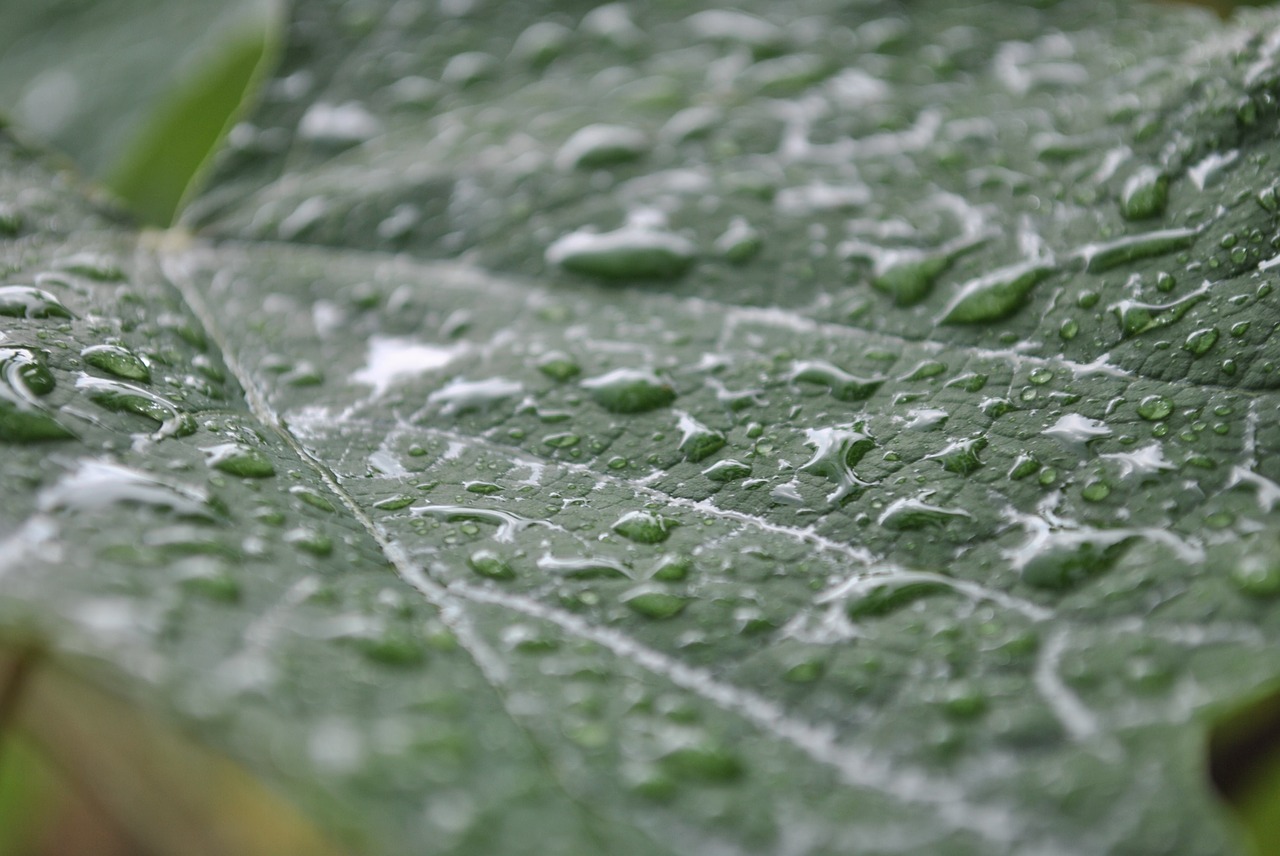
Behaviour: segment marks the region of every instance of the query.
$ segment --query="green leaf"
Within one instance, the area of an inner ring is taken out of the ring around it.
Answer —
[[[237,0],[229,3],[167,2],[159,4],[134,0],[38,0],[9,3],[0,35],[0,113],[74,157],[90,175],[106,184],[145,225],[168,226],[195,185],[259,77],[270,70],[282,32],[283,0]]]
[[[748,17],[689,4],[621,6],[297,3],[281,67],[184,220],[203,235],[138,236],[109,223],[30,156],[6,143],[1,189],[20,237],[5,244],[5,413],[61,429],[6,437],[0,624],[48,649],[52,674],[112,693],[248,768],[359,852],[452,853],[807,853],[1246,852],[1246,836],[1211,788],[1204,758],[1211,721],[1276,678],[1280,468],[1275,231],[1276,13],[1224,25],[1196,11],[1115,3],[899,7],[814,0]],[[1134,207],[1134,176],[1162,176],[1163,204]],[[130,777],[127,754],[83,762],[113,779]],[[29,724],[89,706],[51,697]]]

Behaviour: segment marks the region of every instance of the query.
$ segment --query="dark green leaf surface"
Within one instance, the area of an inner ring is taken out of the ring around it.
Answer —
[[[1052,10],[803,3],[771,24],[688,8],[513,9],[301,2],[281,72],[188,220],[221,242],[143,246],[70,201],[19,204],[24,237],[5,245],[6,281],[48,293],[11,292],[5,328],[14,433],[46,418],[77,438],[11,445],[0,574],[15,627],[33,623],[88,674],[124,675],[118,685],[262,772],[362,846],[393,852],[560,853],[1242,853],[1241,839],[1210,794],[1203,763],[1208,718],[1275,677],[1278,454],[1275,253],[1273,17],[1226,28],[1196,13],[1103,4]],[[15,199],[49,183],[32,163],[10,154]]]

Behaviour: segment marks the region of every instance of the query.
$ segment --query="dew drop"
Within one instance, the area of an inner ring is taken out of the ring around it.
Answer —
[[[636,160],[643,156],[649,149],[649,143],[645,134],[637,129],[620,125],[594,124],[580,129],[567,140],[555,156],[555,166],[564,171],[605,167]]]
[[[643,586],[624,594],[621,600],[628,608],[640,615],[650,619],[663,620],[672,618],[680,614],[688,604],[688,598],[665,591],[657,587]]]
[[[148,365],[139,357],[123,347],[103,344],[89,347],[81,350],[81,356],[87,364],[121,378],[150,384],[151,374]]]
[[[689,462],[699,462],[723,448],[726,442],[725,435],[704,425],[686,413],[680,412],[678,426],[682,434],[678,448]]]
[[[875,446],[874,439],[863,431],[862,423],[816,429],[805,429],[806,443],[815,450],[813,456],[798,470],[823,476],[836,485],[836,490],[827,496],[828,502],[839,502],[856,491],[870,485],[855,475],[852,468]]]
[[[1155,218],[1163,214],[1167,204],[1168,192],[1168,178],[1156,167],[1148,165],[1137,169],[1124,184],[1121,196],[1121,213],[1124,218],[1130,220],[1139,220]]]
[[[849,402],[859,401],[869,398],[884,382],[883,378],[862,378],[851,374],[827,362],[819,360],[796,362],[789,376],[791,380],[826,386],[837,400]]]
[[[538,361],[537,366],[541,372],[554,380],[561,382],[566,382],[581,374],[581,367],[571,356],[559,351],[555,351],[543,355]]]
[[[726,459],[715,463],[703,471],[703,475],[712,481],[720,483],[726,483],[748,478],[752,472],[751,465],[732,459]]]
[[[604,279],[670,279],[682,274],[692,266],[697,254],[695,246],[683,237],[659,229],[637,225],[628,225],[614,231],[602,233],[583,231],[572,232],[555,241],[546,252],[547,262],[572,272]]]
[[[1083,261],[1087,272],[1100,273],[1130,262],[1163,255],[1193,246],[1200,230],[1188,228],[1177,228],[1124,237],[1110,242],[1090,244],[1081,248],[1075,255]]]
[[[17,348],[0,348],[0,440],[21,443],[73,438],[74,434],[59,423],[52,413],[38,400],[38,396],[49,393],[54,388],[54,378],[32,350]]]
[[[732,264],[743,264],[759,253],[763,245],[760,233],[743,218],[737,217],[730,224],[726,231],[716,239],[713,246],[719,255]]]
[[[676,393],[671,384],[661,379],[652,370],[620,368],[599,376],[582,381],[581,386],[588,390],[595,402],[610,412],[628,414],[646,412],[670,405],[676,399]]]
[[[937,453],[925,456],[925,460],[937,460],[946,471],[966,476],[975,472],[984,465],[977,454],[987,447],[988,443],[985,437],[963,439],[952,443]]]
[[[1174,402],[1164,395],[1155,394],[1143,398],[1137,408],[1138,415],[1145,420],[1152,421],[1163,420],[1171,414],[1174,408]]]
[[[206,454],[208,466],[232,475],[245,478],[267,478],[275,475],[275,469],[271,461],[261,450],[239,443],[226,443],[202,449]]]
[[[1218,340],[1219,336],[1218,330],[1212,327],[1197,330],[1188,335],[1183,345],[1183,349],[1196,357],[1202,356],[1210,350]]]
[[[1056,270],[1054,266],[1039,262],[1028,262],[1000,269],[965,283],[943,312],[939,323],[949,324],[985,323],[1004,319],[1016,312],[1025,302],[1032,289]]]
[[[482,549],[474,552],[467,558],[468,565],[475,573],[487,578],[499,580],[510,580],[515,578],[516,574],[507,561],[498,552],[488,549]]]
[[[0,316],[36,319],[51,318],[73,318],[74,316],[55,296],[46,291],[28,285],[10,285],[0,287]]]
[[[961,509],[944,507],[931,504],[920,499],[904,498],[891,503],[881,515],[877,522],[882,526],[893,531],[910,531],[944,526],[953,521],[963,519],[970,519],[972,515]]]
[[[39,495],[38,506],[43,511],[62,509],[80,512],[96,511],[118,503],[132,503],[162,508],[179,515],[217,521],[218,516],[208,494],[198,488],[166,480],[105,460],[81,459],[75,467]]]
[[[76,389],[83,392],[93,401],[106,409],[118,412],[129,412],[152,419],[161,424],[155,438],[187,436],[198,430],[195,421],[191,416],[169,400],[139,387],[117,381],[81,374],[76,383]]]
[[[610,527],[620,535],[634,542],[644,544],[654,544],[663,542],[670,536],[671,530],[679,524],[661,515],[646,511],[632,511],[623,516]]]

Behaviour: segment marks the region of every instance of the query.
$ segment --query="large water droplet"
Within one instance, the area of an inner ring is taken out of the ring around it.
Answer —
[[[1132,300],[1121,300],[1108,308],[1119,319],[1124,337],[1132,337],[1151,330],[1169,326],[1179,320],[1197,303],[1207,295],[1208,283],[1176,301],[1164,304],[1156,304]]]
[[[704,425],[686,413],[680,412],[678,426],[682,436],[678,447],[688,461],[695,462],[701,461],[721,449],[726,443],[725,435]]]
[[[649,143],[645,134],[635,128],[606,124],[595,124],[580,129],[566,141],[555,156],[556,167],[563,170],[599,168],[638,159],[648,151]]]
[[[573,272],[606,279],[663,279],[676,277],[688,270],[696,258],[696,248],[688,240],[669,232],[640,225],[628,225],[614,231],[602,233],[579,231],[561,237],[547,249],[546,258],[549,263]]]
[[[441,413],[445,415],[457,415],[473,411],[485,410],[500,402],[523,392],[523,386],[519,382],[501,378],[491,378],[478,381],[454,380],[428,396],[428,403],[441,405]]]
[[[669,405],[676,399],[676,393],[673,387],[650,370],[620,368],[599,376],[582,381],[581,386],[588,390],[597,403],[611,412],[627,414],[645,412]]]
[[[59,423],[36,397],[51,392],[54,386],[53,376],[32,350],[19,348],[0,348],[0,439],[9,442],[31,442],[72,438],[73,433]]]
[[[985,437],[963,439],[952,443],[938,452],[925,456],[925,460],[934,460],[939,462],[946,471],[967,476],[981,468],[984,464],[977,455],[989,444]]]
[[[474,552],[469,556],[467,561],[470,568],[476,573],[487,578],[501,580],[510,580],[515,578],[516,574],[507,561],[498,552],[487,549],[482,549]]]
[[[828,387],[833,397],[841,401],[851,402],[864,400],[872,395],[884,382],[884,378],[862,378],[851,374],[827,362],[818,360],[795,362],[789,376],[791,380],[822,385]]]
[[[74,318],[73,313],[69,310],[53,295],[46,291],[28,285],[10,285],[0,287],[0,315],[32,319],[56,317],[61,318]]]
[[[661,515],[646,511],[633,511],[624,515],[610,527],[616,532],[631,541],[643,544],[654,544],[663,542],[670,536],[671,530],[679,524]]]
[[[816,429],[806,429],[806,444],[815,449],[813,456],[798,469],[803,472],[808,472],[823,476],[838,486],[826,499],[830,502],[839,502],[856,491],[869,485],[854,474],[852,469],[875,444],[874,439],[864,432],[862,423]]]
[[[732,459],[726,459],[715,463],[703,471],[704,475],[713,482],[725,483],[743,479],[751,476],[752,470],[751,465]]]
[[[1167,204],[1168,192],[1168,179],[1163,172],[1154,166],[1146,165],[1135,171],[1124,184],[1121,197],[1121,212],[1123,217],[1130,220],[1148,219],[1160,216],[1164,211]]]
[[[203,449],[207,456],[208,465],[223,472],[245,478],[265,478],[273,476],[275,472],[272,462],[261,450],[239,443],[226,443]]]
[[[647,618],[660,620],[672,618],[681,613],[688,604],[688,598],[668,592],[657,586],[642,586],[623,595],[621,601],[633,611]]]
[[[1130,236],[1108,242],[1085,245],[1075,255],[1084,262],[1087,271],[1097,273],[1134,261],[1163,255],[1192,246],[1199,234],[1199,230],[1191,228],[1177,228]]]
[[[971,515],[962,509],[944,507],[928,503],[921,499],[913,498],[904,498],[891,503],[880,516],[878,523],[888,529],[898,531],[907,531],[944,526],[955,520],[970,519]]]
[[[1053,437],[1070,446],[1077,447],[1082,447],[1095,440],[1110,436],[1113,432],[1104,423],[1075,413],[1068,413],[1060,417],[1055,424],[1045,429],[1042,433],[1048,436]]]
[[[76,387],[96,403],[109,410],[128,412],[147,417],[159,423],[160,427],[155,435],[157,439],[173,436],[184,436],[194,433],[197,429],[195,421],[191,416],[166,398],[130,384],[81,374],[76,383]]]
[[[103,344],[89,347],[81,350],[81,356],[87,364],[121,378],[147,383],[152,380],[148,365],[139,357],[123,347]]]
[[[1040,262],[1028,262],[1000,269],[965,283],[944,311],[940,322],[947,324],[976,323],[1000,320],[1014,313],[1023,305],[1034,286],[1052,274],[1056,267]]]
[[[1066,589],[1106,571],[1117,561],[1135,537],[1131,532],[1077,531],[1042,532],[1014,555],[1015,564],[1020,567],[1023,580],[1031,586],[1046,589]]]
[[[163,508],[180,515],[212,520],[219,519],[208,494],[198,488],[162,479],[106,460],[84,459],[49,488],[41,492],[38,503],[42,511],[62,509],[81,512],[96,511],[117,503],[135,503]]]

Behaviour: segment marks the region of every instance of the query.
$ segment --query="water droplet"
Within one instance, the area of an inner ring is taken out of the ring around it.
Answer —
[[[1167,204],[1168,192],[1168,178],[1155,166],[1146,165],[1135,171],[1124,184],[1121,197],[1121,212],[1123,217],[1129,220],[1139,220],[1157,217],[1163,213]]]
[[[909,531],[946,525],[952,521],[971,518],[970,514],[962,509],[948,508],[927,503],[920,499],[904,498],[891,503],[881,515],[877,522],[885,528],[896,531]]]
[[[302,485],[297,485],[290,488],[289,492],[305,504],[322,511],[333,513],[337,510],[327,497],[313,489]],[[270,461],[266,462],[270,467]]]
[[[863,424],[858,423],[819,429],[805,429],[806,444],[814,448],[814,455],[798,470],[821,475],[838,486],[826,499],[830,502],[839,502],[856,491],[870,485],[857,477],[852,469],[875,445],[874,439],[863,431]]]
[[[945,254],[930,254],[917,250],[890,250],[884,252],[877,260],[872,280],[873,287],[892,298],[898,306],[912,306],[924,300],[931,292],[938,276],[948,269],[952,262],[952,256]]]
[[[31,442],[72,438],[74,434],[59,423],[36,397],[52,391],[55,382],[53,376],[32,350],[19,348],[0,348],[0,439],[9,442]]]
[[[620,535],[634,542],[644,544],[654,544],[663,542],[669,537],[673,528],[680,524],[661,515],[646,511],[632,511],[623,516],[610,527]]]
[[[1029,454],[1024,453],[1018,456],[1008,474],[1008,477],[1012,480],[1020,480],[1034,474],[1039,471],[1042,465],[1038,460]]]
[[[945,583],[935,580],[924,579],[904,573],[900,578],[881,580],[872,578],[856,589],[853,597],[846,606],[846,614],[853,620],[887,615],[923,598],[947,592],[951,589]]]
[[[37,503],[42,511],[62,509],[80,512],[100,510],[116,503],[134,503],[162,508],[179,515],[217,521],[216,509],[208,494],[198,488],[166,480],[105,460],[83,459],[51,487],[41,492]]]
[[[517,533],[541,522],[509,512],[493,509],[466,506],[444,505],[424,505],[410,508],[415,515],[436,517],[448,522],[479,522],[497,526],[498,530],[494,535],[494,539],[501,542],[511,541]]]
[[[511,50],[511,56],[517,59],[539,68],[550,63],[562,54],[568,44],[572,34],[568,28],[560,24],[547,21],[539,21],[526,28],[517,38]]]
[[[1259,552],[1247,554],[1239,559],[1235,567],[1231,569],[1230,576],[1232,581],[1242,593],[1255,598],[1268,599],[1280,596],[1280,563],[1273,552],[1269,554]]]
[[[152,419],[161,424],[155,438],[186,436],[198,430],[195,420],[171,401],[142,388],[121,382],[81,374],[76,383],[76,389],[82,391],[93,401],[106,409],[118,412],[129,412]]]
[[[393,511],[402,509],[412,504],[417,498],[408,494],[399,494],[388,497],[373,504],[374,507],[385,511]]]
[[[718,237],[714,243],[714,250],[732,264],[743,264],[759,253],[763,245],[760,233],[743,218],[737,216],[730,224],[726,231]]]
[[[1197,330],[1188,335],[1182,348],[1196,357],[1202,356],[1210,350],[1220,337],[1217,329],[1212,327]]]
[[[128,279],[118,263],[111,257],[95,253],[78,253],[69,257],[62,259],[54,264],[57,269],[102,282],[122,282]]]
[[[649,150],[649,143],[645,134],[637,129],[620,125],[594,124],[580,129],[567,140],[555,156],[555,167],[564,171],[576,169],[594,169],[637,160]]]
[[[28,285],[10,285],[0,287],[0,316],[36,319],[56,317],[69,319],[75,317],[55,296],[46,291]]]
[[[1045,429],[1042,433],[1047,436],[1053,437],[1070,446],[1082,447],[1095,440],[1111,436],[1112,431],[1102,422],[1073,413],[1068,413],[1060,417],[1055,424]]]
[[[458,415],[474,411],[486,410],[498,403],[519,394],[523,391],[523,386],[519,382],[500,378],[491,378],[479,381],[454,380],[428,395],[428,403],[442,405],[440,412],[444,415]]]
[[[468,566],[476,573],[487,578],[499,580],[510,580],[515,578],[516,574],[507,561],[498,552],[488,549],[482,549],[474,552],[467,558]]]
[[[537,560],[539,570],[561,577],[573,579],[618,578],[631,578],[631,569],[622,563],[610,559],[586,557],[574,558],[559,558],[548,555],[544,555]]]
[[[825,361],[812,360],[795,363],[789,376],[791,380],[827,386],[837,400],[849,402],[863,400],[870,397],[884,382],[883,378],[866,379],[855,376]]]
[[[963,439],[952,443],[937,453],[925,456],[925,460],[937,460],[946,471],[966,476],[975,472],[984,465],[977,454],[988,446],[988,442],[985,437]]]
[[[336,105],[324,102],[315,102],[305,112],[298,125],[298,135],[301,139],[324,145],[345,146],[362,143],[381,132],[381,123],[362,104],[353,101]]]
[[[723,448],[726,442],[724,434],[707,427],[686,413],[680,412],[678,426],[682,435],[678,448],[689,462],[699,462]]]
[[[659,559],[650,575],[651,579],[667,582],[682,581],[688,577],[694,566],[693,560],[689,556],[678,554],[668,554]]]
[[[916,366],[900,379],[904,381],[915,381],[929,379],[940,375],[946,372],[947,368],[946,364],[936,360],[924,360]]]
[[[673,750],[660,758],[659,763],[664,770],[677,781],[684,780],[700,781],[710,783],[720,783],[733,781],[742,777],[745,769],[740,759],[728,750],[714,745],[703,745],[684,747]]]
[[[747,478],[752,474],[752,466],[733,459],[726,459],[715,463],[703,471],[703,475],[714,482],[726,483]]]
[[[267,478],[275,475],[275,469],[271,461],[261,450],[239,443],[226,443],[202,449],[207,455],[207,465],[223,472],[243,478]]]
[[[581,373],[581,367],[571,356],[559,351],[554,351],[543,355],[538,361],[537,366],[539,370],[552,379],[561,382],[569,381]]]
[[[1088,272],[1100,273],[1130,262],[1159,256],[1191,247],[1199,235],[1199,229],[1177,228],[1124,237],[1110,242],[1090,244],[1083,247],[1076,253],[1076,257],[1082,260]]]
[[[629,225],[614,231],[604,233],[577,231],[561,237],[547,249],[546,258],[549,263],[579,274],[608,279],[669,279],[683,274],[694,263],[697,253],[693,244],[678,235],[647,226]]]
[[[562,449],[571,448],[577,445],[582,441],[579,435],[569,432],[546,435],[543,439],[543,443],[549,447]]]
[[[1156,421],[1163,420],[1171,414],[1174,408],[1174,402],[1164,395],[1157,394],[1144,397],[1137,407],[1138,416],[1149,421]]]
[[[1107,498],[1111,492],[1110,486],[1101,480],[1090,481],[1082,490],[1081,495],[1082,499],[1089,502],[1098,502]]]
[[[112,345],[97,345],[82,349],[81,356],[87,364],[121,378],[147,383],[152,380],[148,365],[139,357],[123,347]]]
[[[598,404],[611,412],[628,414],[645,412],[670,405],[677,397],[673,387],[650,370],[621,368],[581,382],[582,387],[588,390]]]
[[[946,383],[945,387],[956,387],[968,392],[977,392],[983,389],[986,385],[989,379],[986,374],[974,373],[965,373],[954,378]]]
[[[480,481],[468,481],[464,483],[464,489],[468,492],[483,495],[491,495],[499,493],[503,490],[501,486],[490,482]]]
[[[308,527],[298,527],[285,533],[284,540],[296,548],[319,557],[326,557],[332,554],[333,548],[333,543],[330,537],[322,531]]]
[[[441,82],[461,88],[465,88],[489,79],[495,75],[501,64],[493,55],[478,51],[470,51],[457,54],[450,58],[442,70],[440,76]]]
[[[657,587],[644,586],[633,590],[623,595],[622,602],[633,611],[647,618],[659,620],[673,618],[682,612],[689,602],[688,598],[665,591]]]
[[[1028,262],[1000,269],[984,276],[973,279],[964,284],[943,312],[939,323],[949,324],[980,323],[1001,320],[1013,314],[1023,305],[1034,286],[1055,272],[1054,266],[1040,262]]]
[[[1022,578],[1027,584],[1037,588],[1058,590],[1068,588],[1106,571],[1117,561],[1135,537],[1129,532],[1080,531],[1041,532],[1014,556],[1015,562],[1021,569]]]

